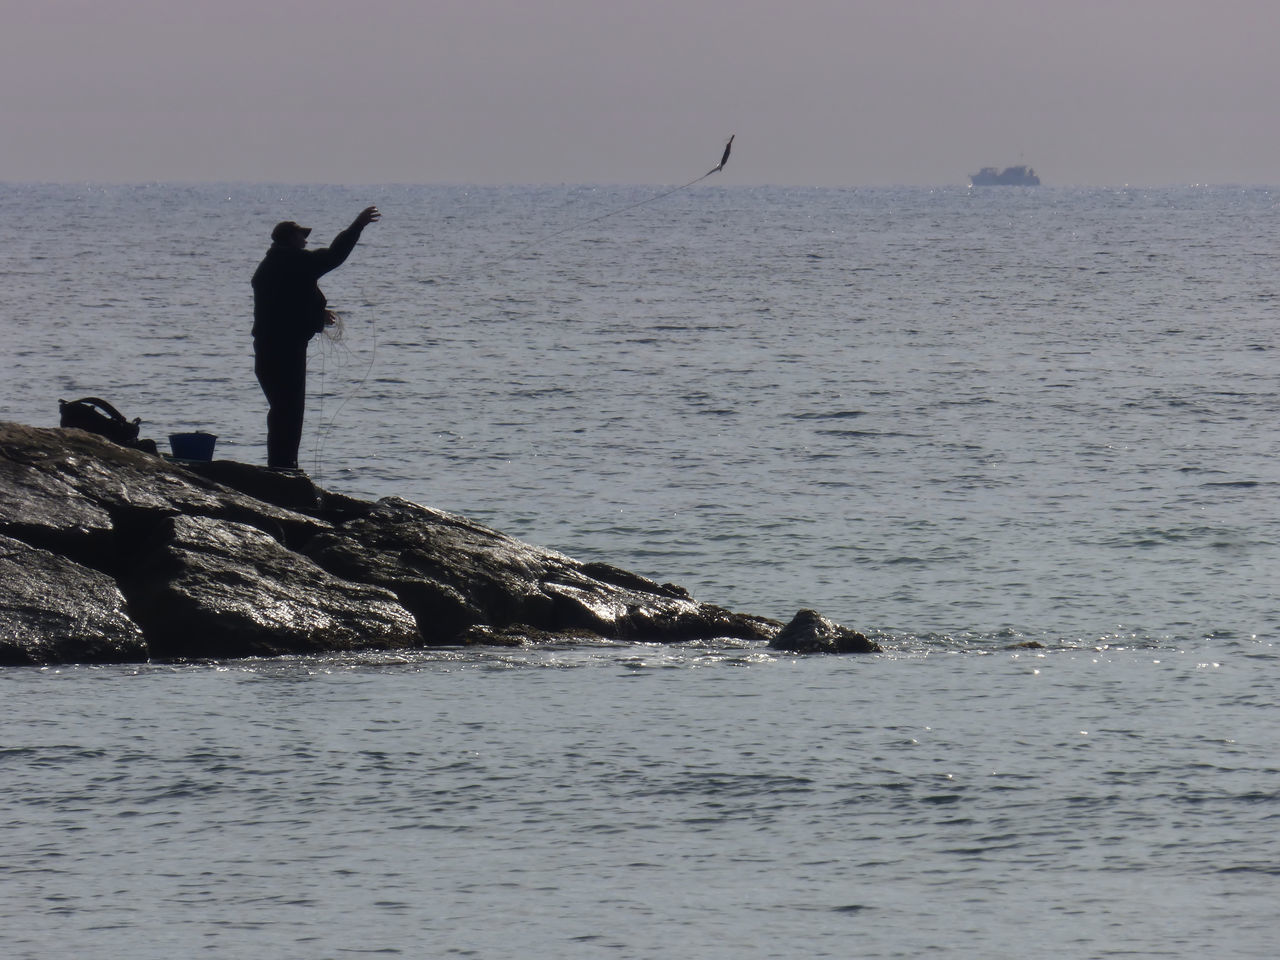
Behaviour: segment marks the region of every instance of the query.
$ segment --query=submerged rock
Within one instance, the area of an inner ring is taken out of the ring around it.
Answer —
[[[518,540],[461,517],[393,497],[372,503],[325,491],[306,479],[236,462],[176,463],[73,429],[48,429],[0,423],[0,664],[263,656],[354,649],[490,643],[570,642],[586,638],[663,642],[725,638],[768,642],[779,634],[781,623],[699,602],[678,586],[658,583],[604,563],[586,563]]]
[[[771,648],[790,652],[805,653],[835,653],[840,654],[882,652],[882,648],[862,634],[834,622],[811,609],[803,609],[798,612],[770,643]]]

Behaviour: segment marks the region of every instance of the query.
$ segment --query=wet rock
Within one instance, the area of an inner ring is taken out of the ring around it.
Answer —
[[[596,640],[673,642],[722,638],[768,641],[780,634],[780,622],[698,602],[679,586],[658,583],[603,562],[586,563],[510,537],[460,516],[394,498],[371,503],[317,488],[308,478],[232,462],[177,463],[75,429],[45,429],[0,422],[0,521],[7,585],[0,595],[0,654],[9,662],[214,658],[467,643],[545,643]],[[836,627],[828,645],[845,647],[856,634]]]
[[[0,498],[0,531],[32,545],[88,562],[104,563],[112,553],[114,526],[109,512],[78,492],[65,471],[61,470],[55,451],[29,445],[5,444],[0,456],[0,489],[5,493]]]
[[[81,662],[120,662],[146,659],[147,650],[141,629],[127,615],[125,598],[110,577],[50,552],[0,535],[0,665],[39,664],[73,660]]]
[[[777,622],[737,614],[695,601],[681,588],[660,584],[604,563],[585,564],[554,551],[535,547],[462,517],[392,497],[379,502],[364,516],[314,538],[304,552],[335,575],[387,587],[414,614],[425,641],[430,644],[466,642],[462,635],[477,625],[500,630],[514,626],[529,627],[529,634],[586,632],[603,637],[663,641],[715,637],[767,639],[777,632]]]
[[[39,429],[0,421],[0,533],[80,559],[88,565],[114,573],[119,558],[129,556],[129,544],[170,517],[182,514],[213,517],[248,523],[286,542],[302,542],[329,525],[317,517],[280,507],[209,480],[158,456],[114,444],[95,434],[76,429]]]
[[[770,643],[771,648],[790,652],[805,653],[858,653],[881,652],[882,648],[862,634],[832,621],[813,610],[803,609],[798,612]]]
[[[247,524],[209,518],[178,516],[170,519],[155,553],[144,557],[126,582],[135,616],[147,636],[153,656],[164,658],[224,658],[312,653],[363,648],[395,648],[420,644],[415,622],[390,593],[378,587],[344,581],[285,548],[272,537]]]
[[[459,637],[459,645],[504,647],[545,646],[561,646],[608,643],[597,634],[586,631],[544,631],[525,625],[515,625],[499,628],[481,624],[470,627]]]

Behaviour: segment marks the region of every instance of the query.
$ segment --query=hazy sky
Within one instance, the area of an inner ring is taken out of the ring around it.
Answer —
[[[0,0],[0,181],[313,181],[331,183],[681,183],[713,167],[728,134],[737,134],[732,161],[714,183],[804,185],[963,184],[978,166],[1030,163],[1048,184],[1280,183],[1280,2],[1273,0],[460,0]]]

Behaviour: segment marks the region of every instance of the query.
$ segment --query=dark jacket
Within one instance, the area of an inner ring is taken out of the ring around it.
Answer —
[[[251,278],[254,295],[254,321],[252,333],[256,341],[282,345],[305,343],[325,328],[327,300],[317,284],[319,277],[341,265],[349,256],[361,235],[361,229],[347,228],[338,234],[328,248],[302,249],[273,244]]]

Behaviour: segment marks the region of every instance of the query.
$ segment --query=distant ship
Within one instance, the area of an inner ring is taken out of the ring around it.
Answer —
[[[976,186],[1009,185],[1022,186],[1040,186],[1040,180],[1032,168],[1022,165],[1005,167],[1002,172],[994,167],[984,167],[977,173],[970,175],[971,185]]]

